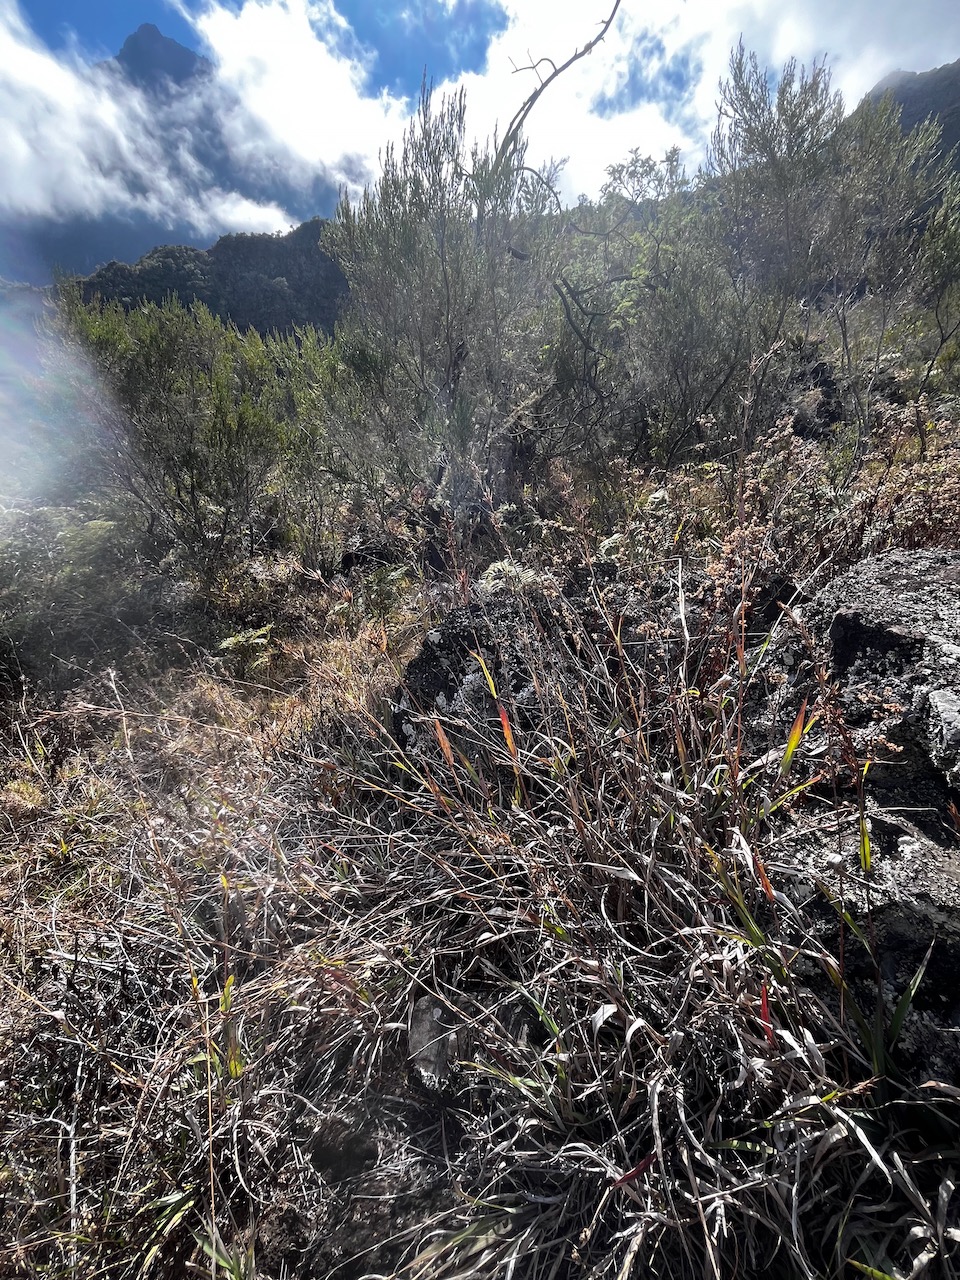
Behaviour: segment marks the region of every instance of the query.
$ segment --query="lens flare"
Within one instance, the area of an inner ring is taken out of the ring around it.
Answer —
[[[57,330],[52,290],[4,278],[4,267],[21,265],[22,239],[13,244],[0,238],[0,506],[58,502],[68,493],[77,498],[77,483],[86,467],[81,455],[92,436],[91,408],[97,404],[94,374],[76,347],[64,340]]]
[[[0,501],[13,501],[20,497],[32,496],[31,491],[52,459],[44,460],[38,450],[40,438],[37,428],[42,418],[43,342],[40,325],[44,302],[42,292],[27,286],[11,285],[5,282],[0,285]]]

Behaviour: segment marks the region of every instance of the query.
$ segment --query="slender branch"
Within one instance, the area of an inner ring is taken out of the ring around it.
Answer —
[[[497,152],[495,160],[495,167],[504,161],[506,157],[514,147],[526,121],[540,97],[553,82],[574,64],[589,54],[605,37],[612,26],[620,6],[622,0],[615,0],[612,11],[602,24],[598,36],[576,51],[558,67],[549,59],[543,58],[522,68],[515,68],[515,72],[529,70],[533,71],[539,76],[539,66],[544,63],[548,63],[554,68],[545,79],[541,79],[538,88],[531,93],[512,118]]]
[[[577,322],[570,307],[570,299],[558,281],[554,280],[551,284],[561,302],[568,323],[579,339],[584,349],[592,354],[599,356],[602,354],[593,344]]]
[[[547,57],[543,57],[533,62],[524,67],[518,67],[513,63],[514,74],[526,70],[532,70],[536,74],[542,86],[544,81],[539,69],[542,64],[547,64],[551,67],[553,75],[557,74],[557,68],[553,60]],[[531,56],[528,50],[528,57]]]

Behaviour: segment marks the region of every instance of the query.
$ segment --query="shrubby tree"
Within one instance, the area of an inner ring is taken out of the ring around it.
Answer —
[[[791,355],[805,326],[803,308],[819,269],[815,251],[825,183],[832,170],[832,139],[842,116],[842,102],[830,92],[827,68],[817,64],[809,74],[788,62],[775,87],[755,57],[739,46],[732,56],[729,79],[721,86],[719,117],[708,162],[693,178],[687,175],[675,150],[658,163],[635,149],[624,163],[610,167],[603,197],[608,216],[631,245],[627,278],[615,285],[616,323],[625,378],[639,390],[634,451],[671,463],[696,446],[721,454],[745,448],[776,418],[791,376]]]
[[[775,80],[740,43],[731,56],[729,77],[721,84],[717,122],[707,163],[700,177],[700,189],[713,195],[726,270],[741,307],[740,340],[745,357],[742,381],[741,443],[748,444],[775,420],[793,375],[790,359],[810,336],[811,296],[818,290],[824,234],[823,209],[837,171],[836,135],[843,118],[843,98],[831,90],[829,68],[818,62],[809,70],[789,59]]]
[[[737,269],[775,295],[774,321],[762,338],[769,347],[797,328],[795,307],[801,303],[804,338],[813,332],[835,344],[847,419],[862,441],[871,423],[874,394],[886,348],[915,302],[927,264],[933,293],[945,296],[932,277],[944,282],[943,261],[936,268],[934,245],[941,236],[943,201],[949,190],[951,170],[940,150],[940,127],[929,121],[906,134],[901,127],[900,109],[889,95],[878,101],[867,99],[846,116],[841,96],[830,88],[830,69],[821,62],[808,72],[789,60],[776,83],[740,45],[731,58],[731,73],[721,92],[720,119],[714,138],[710,171],[719,181]]]
[[[824,236],[829,232],[822,216],[838,166],[837,133],[845,116],[841,94],[831,91],[829,70],[825,63],[815,63],[810,71],[789,60],[775,80],[740,43],[731,56],[729,78],[721,84],[717,127],[700,185],[717,189],[726,225],[725,237],[731,273],[761,285],[778,299],[785,315],[792,300],[809,297],[817,286]]]
[[[673,153],[659,164],[635,151],[625,163],[611,167],[605,195],[607,214],[633,247],[628,281],[615,285],[616,325],[624,376],[638,390],[637,441],[653,457],[674,461],[695,443],[738,456],[781,415],[815,344],[834,353],[846,422],[862,445],[871,424],[873,400],[887,348],[924,311],[917,338],[931,372],[958,330],[954,183],[939,149],[939,130],[930,122],[905,135],[893,101],[865,102],[848,118],[824,62],[807,71],[791,59],[775,80],[741,44],[732,54],[729,78],[721,85],[718,119],[708,163],[690,180]]]
[[[337,345],[349,387],[335,406],[338,419],[353,436],[357,469],[369,466],[374,445],[380,469],[404,482],[444,493],[457,510],[502,487],[504,473],[512,469],[509,419],[537,376],[536,360],[544,314],[549,306],[549,259],[558,224],[550,211],[549,175],[529,171],[522,140],[507,148],[467,143],[464,92],[437,102],[425,86],[418,111],[399,149],[387,148],[379,181],[356,203],[344,197],[324,242],[350,282],[350,302]]]
[[[659,163],[634,151],[627,162],[610,168],[604,195],[610,215],[616,215],[625,203],[629,210],[630,269],[626,278],[615,284],[615,309],[612,330],[616,340],[620,379],[636,389],[632,439],[623,440],[632,457],[672,459],[692,443],[705,444],[711,420],[735,415],[749,357],[748,313],[744,296],[729,272],[715,194],[689,179],[675,150]]]
[[[337,338],[343,377],[324,396],[324,411],[337,425],[340,467],[380,490],[397,482],[445,505],[456,520],[522,489],[564,433],[542,442],[537,438],[560,399],[594,394],[588,367],[558,396],[559,381],[570,372],[568,344],[557,340],[565,323],[583,352],[592,344],[577,316],[581,303],[562,270],[565,221],[555,189],[556,167],[530,167],[522,128],[540,97],[567,68],[590,52],[609,30],[620,4],[617,0],[596,37],[543,77],[535,65],[538,83],[501,135],[482,143],[468,142],[464,92],[438,100],[425,83],[417,112],[399,148],[387,147],[379,180],[357,202],[344,197],[322,243],[342,268],[350,287],[350,301]]]
[[[940,150],[940,127],[929,121],[905,135],[900,126],[900,108],[887,96],[879,102],[866,101],[839,127],[835,143],[838,161],[827,195],[821,258],[822,288],[815,302],[837,344],[849,419],[862,442],[871,426],[874,394],[888,345],[922,295],[924,273],[937,294],[936,276],[943,283],[945,262],[934,266],[935,244],[942,241],[944,198],[950,190],[950,172]]]
[[[939,203],[927,219],[920,247],[915,280],[916,295],[919,306],[911,332],[913,343],[912,352],[918,364],[916,384],[916,424],[921,441],[925,445],[923,419],[919,401],[932,385],[936,373],[954,370],[960,358],[960,173],[953,171],[948,175]]]
[[[218,320],[200,303],[185,309],[176,299],[141,306],[127,313],[119,303],[82,302],[78,290],[66,284],[60,291],[60,323],[66,340],[81,352],[87,374],[74,389],[80,413],[87,419],[102,463],[104,482],[132,502],[159,545],[178,546],[196,568],[208,573],[230,556],[255,552],[268,534],[259,518],[280,462],[291,448],[291,385],[278,374],[289,366],[281,340],[264,339],[253,329],[243,334]]]

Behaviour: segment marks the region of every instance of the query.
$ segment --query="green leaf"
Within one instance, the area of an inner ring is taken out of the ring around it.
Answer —
[[[779,772],[782,779],[787,776],[794,755],[804,733],[804,725],[808,699],[804,698],[790,731],[784,753],[779,766]]]
[[[230,974],[226,980],[220,998],[220,1012],[224,1017],[229,1013],[232,1002],[232,990],[235,979],[235,974]]]
[[[147,1252],[139,1272],[141,1278],[146,1276],[160,1251],[166,1238],[191,1211],[196,1203],[196,1194],[192,1189],[185,1192],[175,1192],[152,1202],[145,1207],[144,1212],[159,1211],[156,1224],[149,1237],[154,1242]]]
[[[871,842],[865,813],[860,814],[860,863],[861,867],[864,872],[870,872],[872,863]]]
[[[906,1017],[927,968],[936,939],[933,938],[917,971],[902,994],[892,1017],[888,1034],[888,1049],[892,1049],[898,1040]]]
[[[889,1273],[856,1261],[852,1259],[847,1259],[849,1265],[862,1274],[872,1278],[870,1280],[896,1280]]]

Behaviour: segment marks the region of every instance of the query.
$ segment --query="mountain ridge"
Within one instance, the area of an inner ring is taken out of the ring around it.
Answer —
[[[897,70],[888,74],[869,91],[867,99],[876,100],[889,92],[901,108],[901,125],[908,132],[932,116],[940,122],[942,130],[942,145],[944,152],[951,152],[960,145],[960,59],[923,72]]]
[[[116,261],[106,264],[80,282],[85,302],[97,296],[106,301],[118,301],[127,308],[141,302],[160,303],[175,294],[183,304],[202,303],[222,319],[243,328],[252,327],[265,334],[310,325],[331,334],[347,287],[340,269],[318,244],[325,220],[313,218],[284,234],[232,233],[221,237],[206,250],[187,245],[164,245],[153,249],[132,265]]]

